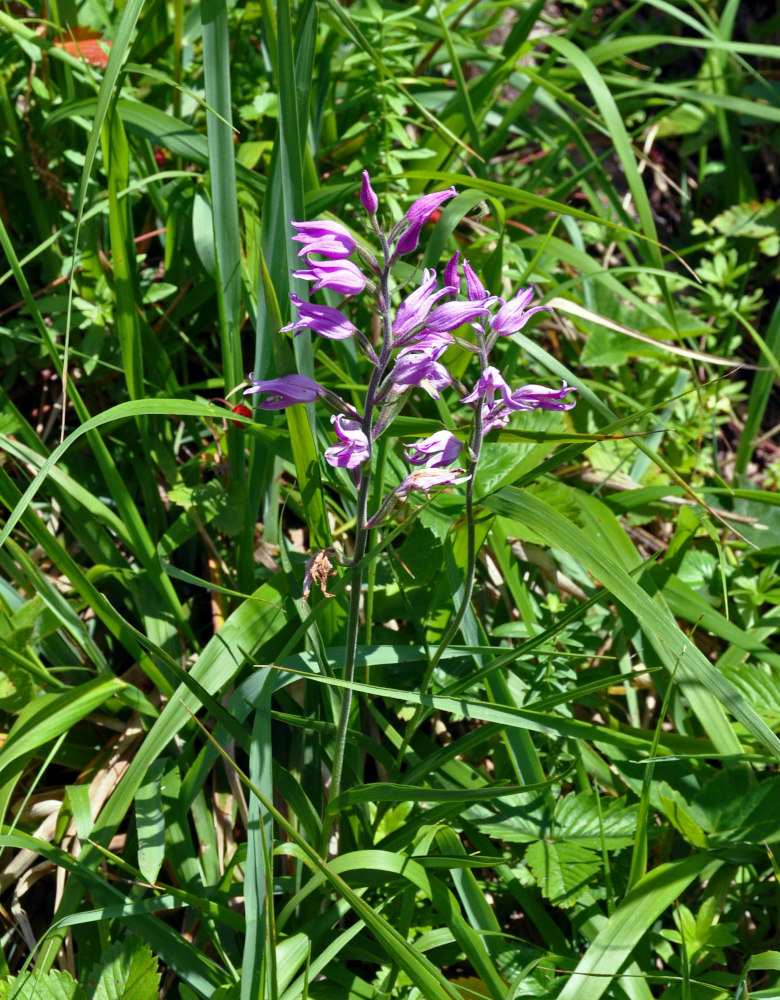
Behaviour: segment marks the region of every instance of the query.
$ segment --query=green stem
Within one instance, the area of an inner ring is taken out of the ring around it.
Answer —
[[[363,575],[362,561],[365,555],[371,530],[367,525],[367,507],[371,476],[371,464],[374,403],[379,386],[390,359],[392,347],[391,297],[389,287],[391,252],[385,236],[380,233],[384,257],[384,261],[379,290],[379,306],[382,319],[383,341],[379,359],[373,370],[366,393],[364,414],[361,428],[369,443],[369,457],[360,470],[356,519],[355,544],[346,642],[344,679],[350,685],[354,680],[359,630],[360,604]],[[347,687],[343,696],[337,728],[330,795],[332,801],[340,792],[342,783],[346,738],[353,692]],[[376,221],[372,216],[371,221],[376,229]]]
[[[478,403],[475,409],[475,418],[472,436],[469,447],[470,459],[467,469],[469,476],[466,488],[465,505],[465,513],[467,537],[467,560],[463,594],[461,601],[426,668],[420,683],[420,694],[427,692],[432,675],[442,656],[456,635],[469,606],[473,592],[476,564],[475,528],[473,508],[474,489],[476,473],[484,437],[482,413],[482,406]],[[418,706],[412,718],[407,725],[404,736],[396,758],[397,764],[401,764],[408,748],[411,737],[430,710],[424,706]],[[483,334],[477,334],[481,370],[489,365]]]

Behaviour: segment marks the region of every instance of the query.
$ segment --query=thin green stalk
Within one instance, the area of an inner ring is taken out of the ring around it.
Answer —
[[[380,355],[371,375],[365,398],[365,406],[361,428],[369,444],[369,456],[360,474],[356,520],[355,541],[345,656],[345,679],[348,684],[353,683],[358,641],[360,602],[363,574],[362,561],[366,551],[371,529],[368,525],[367,506],[371,478],[370,474],[372,453],[373,409],[382,377],[391,357],[393,343],[391,313],[392,308],[389,281],[392,254],[385,235],[378,230],[375,217],[371,215],[371,222],[381,239],[383,252],[383,265],[379,288],[380,308],[382,319],[383,340]],[[343,769],[346,738],[352,698],[351,688],[347,688],[343,698],[336,733],[336,745],[332,773],[331,800],[340,794]]]

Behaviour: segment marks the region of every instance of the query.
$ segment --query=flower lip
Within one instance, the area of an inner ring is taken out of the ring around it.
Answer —
[[[336,435],[342,443],[325,449],[325,459],[331,466],[352,469],[357,467],[370,459],[371,453],[369,441],[363,432],[360,423],[340,414],[331,417]]]
[[[294,373],[267,380],[257,380],[251,372],[248,377],[255,384],[244,391],[244,395],[260,393],[268,393],[269,397],[260,403],[260,408],[266,410],[281,409],[296,403],[312,402],[325,391],[317,382],[307,376]]]

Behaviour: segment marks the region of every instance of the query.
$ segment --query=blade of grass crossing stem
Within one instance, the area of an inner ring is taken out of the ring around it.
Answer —
[[[721,753],[742,753],[742,748],[732,728],[708,717],[703,703],[695,698],[697,688],[702,688],[721,703],[771,754],[780,760],[780,741],[745,700],[737,688],[714,668],[701,652],[679,628],[665,605],[655,603],[627,572],[596,546],[588,535],[547,503],[513,487],[505,487],[480,500],[481,505],[494,512],[517,520],[539,533],[546,543],[571,554],[618,600],[637,616],[645,633],[670,672],[677,666],[681,684],[688,682],[692,705],[705,731]]]
[[[699,854],[688,858],[659,866],[642,879],[630,892],[597,934],[559,995],[559,1000],[599,1000],[609,988],[613,978],[618,976],[625,962],[656,920],[687,888],[696,879],[702,879],[710,875],[724,863],[720,860],[713,860],[707,855]]]
[[[747,409],[747,415],[738,446],[735,464],[735,471],[743,475],[752,456],[756,440],[760,430],[775,377],[775,371],[757,371],[754,376]],[[776,359],[780,359],[780,302],[778,302],[773,312],[766,332],[765,343]]]
[[[246,925],[246,936],[244,941],[241,986],[241,1000],[257,1000],[264,995],[264,987],[269,986],[267,996],[277,996],[276,983],[264,982],[270,971],[269,960],[273,945],[266,930],[270,909],[266,891],[269,876],[272,872],[271,846],[273,833],[271,815],[264,809],[260,797],[251,797],[247,834],[247,858],[244,882]],[[271,668],[265,667],[263,684],[256,705],[249,759],[249,779],[261,790],[266,801],[273,800],[270,709],[273,678]],[[270,946],[266,952],[266,941]]]

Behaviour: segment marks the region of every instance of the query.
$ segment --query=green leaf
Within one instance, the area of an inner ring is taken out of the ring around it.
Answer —
[[[103,954],[99,963],[94,966],[86,981],[88,1000],[157,1000],[160,976],[157,966],[157,961],[149,946],[136,936],[130,936],[116,943]]]
[[[530,845],[525,854],[525,860],[537,881],[543,895],[554,905],[560,907],[572,907],[587,890],[588,883],[602,867],[601,859],[595,851],[589,848],[564,842],[552,842],[545,839]]]
[[[138,866],[143,877],[151,884],[155,883],[163,863],[165,850],[164,843],[165,820],[162,808],[161,789],[161,776],[165,766],[164,759],[158,759],[152,763],[135,797],[135,813],[138,841]]]
[[[66,972],[53,970],[46,973],[35,971],[28,971],[19,976],[0,981],[0,1000],[84,1000],[85,995],[81,986]]]

